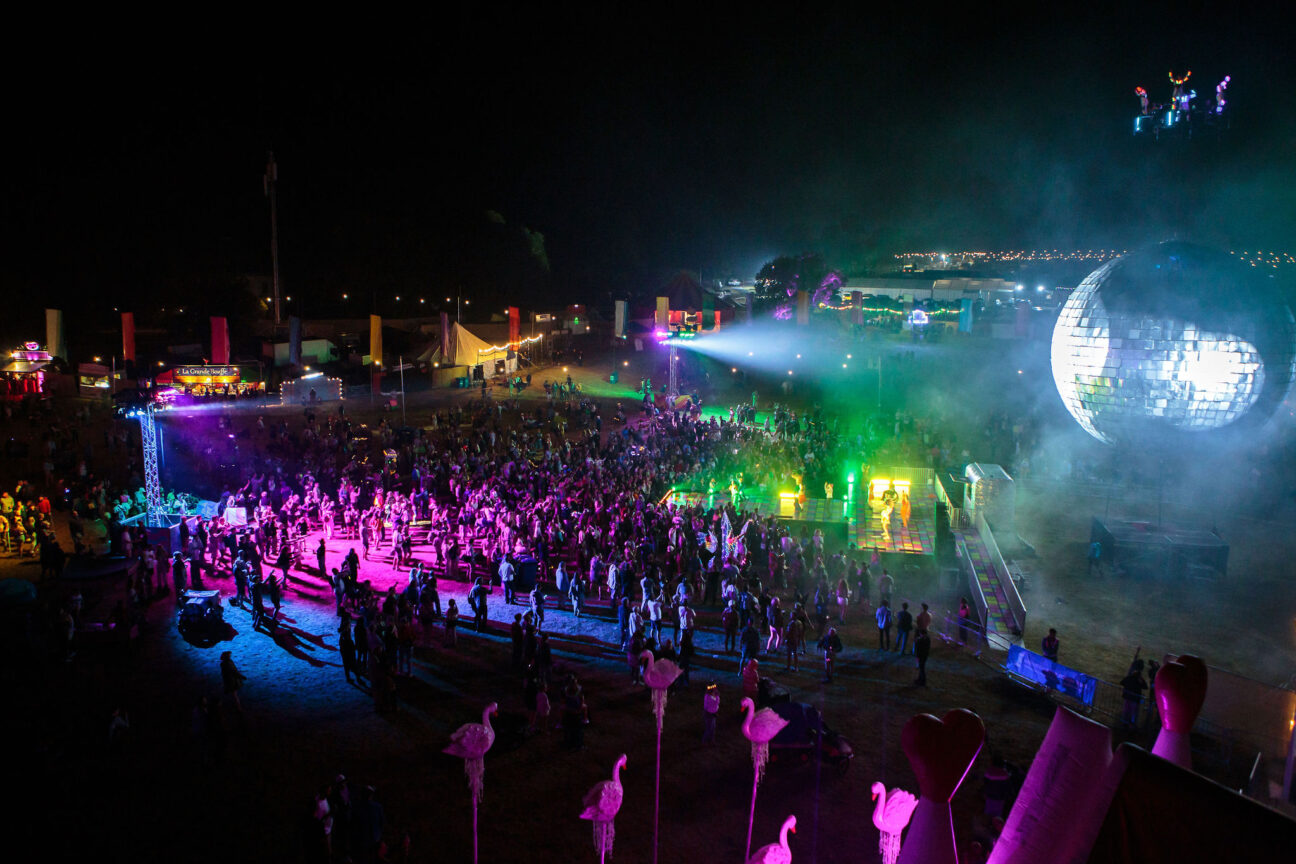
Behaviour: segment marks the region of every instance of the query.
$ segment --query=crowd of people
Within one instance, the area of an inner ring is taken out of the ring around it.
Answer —
[[[134,422],[91,423],[88,410],[71,418],[42,418],[33,437],[45,453],[45,490],[59,489],[55,506],[30,483],[0,494],[0,525],[8,546],[61,570],[64,556],[53,530],[51,510],[65,507],[76,553],[101,545],[137,564],[128,582],[128,603],[113,612],[123,622],[155,598],[232,577],[237,605],[251,604],[254,628],[274,628],[287,581],[312,574],[335,593],[338,646],[345,678],[370,692],[378,711],[395,709],[398,679],[413,674],[412,659],[419,646],[456,647],[460,626],[507,630],[529,733],[561,727],[566,745],[580,748],[591,713],[580,680],[557,671],[544,617],[554,598],[578,618],[592,604],[614,620],[631,681],[642,681],[642,652],[680,664],[679,687],[689,686],[699,628],[715,624],[740,673],[760,676],[758,662],[798,672],[811,650],[821,659],[824,681],[832,681],[848,620],[876,624],[879,650],[914,655],[920,685],[925,685],[933,616],[926,602],[911,610],[874,549],[833,549],[820,531],[793,529],[749,502],[757,488],[784,489],[789,482],[814,497],[844,481],[843,474],[904,457],[939,468],[965,456],[935,418],[871,416],[853,429],[820,411],[744,404],[705,420],[698,410],[646,410],[632,421],[620,408],[608,419],[574,387],[552,387],[543,402],[473,401],[429,414],[423,428],[354,424],[342,410],[320,415],[312,405],[299,425],[282,418],[222,416],[217,424],[169,425],[173,470],[165,479],[216,500],[216,517],[193,515],[194,501],[172,492],[173,508],[191,513],[178,524],[178,550],[165,555],[130,518],[144,509]],[[54,623],[69,657],[83,610],[69,600]],[[193,722],[215,740],[223,723],[217,700],[205,700]],[[317,798],[318,824],[336,825],[335,788]],[[237,706],[242,674],[222,668],[225,702]],[[468,586],[465,621],[441,579]],[[367,579],[377,568],[400,576],[385,590],[375,590]],[[328,566],[327,545],[350,546],[340,565]],[[499,589],[506,605],[492,623],[487,598]],[[1043,653],[1057,659],[1056,634],[1051,632]],[[677,487],[729,494],[678,496]]]

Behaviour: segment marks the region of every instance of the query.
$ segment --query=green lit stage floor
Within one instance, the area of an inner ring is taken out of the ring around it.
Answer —
[[[934,495],[927,494],[911,499],[912,506],[908,527],[904,525],[897,511],[892,519],[889,531],[884,531],[880,503],[869,504],[866,500],[857,509],[856,519],[852,523],[853,530],[850,542],[862,548],[876,548],[883,552],[928,555],[935,555],[934,528]]]

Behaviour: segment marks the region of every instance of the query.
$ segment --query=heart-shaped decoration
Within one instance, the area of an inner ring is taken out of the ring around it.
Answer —
[[[917,777],[922,797],[947,804],[956,792],[982,747],[985,730],[984,723],[978,715],[968,709],[954,709],[941,718],[928,714],[915,715],[904,726],[901,739],[902,747]]]
[[[1183,655],[1161,666],[1154,681],[1156,698],[1163,728],[1168,731],[1183,734],[1190,732],[1203,706],[1207,688],[1207,667],[1202,659],[1193,655]]]

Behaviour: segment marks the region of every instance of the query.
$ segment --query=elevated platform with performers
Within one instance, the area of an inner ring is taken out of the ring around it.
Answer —
[[[1203,133],[1219,134],[1231,127],[1231,112],[1227,95],[1232,76],[1226,75],[1216,84],[1214,98],[1199,99],[1197,92],[1189,83],[1193,73],[1190,69],[1180,78],[1172,69],[1168,75],[1171,92],[1166,103],[1152,103],[1148,90],[1140,86],[1134,89],[1139,101],[1139,112],[1133,121],[1133,135],[1158,140],[1169,138],[1190,138]]]
[[[921,482],[910,489],[909,479],[873,478],[868,488],[851,485],[843,497],[813,498],[791,492],[771,492],[761,488],[741,492],[677,489],[668,494],[665,500],[677,506],[721,507],[732,502],[742,511],[775,516],[796,537],[804,530],[812,535],[815,530],[823,531],[826,548],[835,551],[839,548],[876,549],[881,552],[935,555],[934,496]],[[904,508],[902,492],[908,496],[909,506]],[[894,500],[888,492],[897,493]]]

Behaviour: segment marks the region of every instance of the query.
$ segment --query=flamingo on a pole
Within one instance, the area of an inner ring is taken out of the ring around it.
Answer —
[[[785,820],[781,828],[778,844],[769,844],[758,849],[756,853],[746,860],[746,864],[791,864],[792,856],[788,841],[788,832],[795,833],[797,821],[795,815],[789,815]]]
[[[900,854],[902,833],[909,822],[917,803],[917,798],[913,794],[898,788],[891,789],[889,795],[885,785],[881,782],[874,782],[870,788],[875,805],[872,816],[873,821],[879,832],[879,850],[884,864],[896,864]]]
[[[651,651],[645,650],[638,659],[646,665],[643,674],[643,682],[652,689],[653,712],[656,718],[657,741],[653,847],[653,863],[658,861],[658,833],[660,817],[660,772],[661,740],[668,690],[671,685],[683,672],[674,662],[668,660],[656,661]]]
[[[584,809],[580,815],[582,819],[592,820],[593,826],[595,847],[600,857],[600,864],[611,856],[615,837],[614,820],[622,804],[623,798],[623,790],[620,778],[620,773],[627,763],[627,755],[621,754],[614,766],[612,779],[599,782],[587,792],[583,799]]]
[[[483,711],[481,723],[469,723],[462,726],[452,734],[450,745],[443,749],[444,753],[464,759],[465,769],[471,794],[473,841],[473,863],[478,861],[477,808],[484,791],[484,756],[494,743],[495,734],[489,718],[497,713],[497,703],[491,702]]]
[[[749,697],[744,697],[741,702],[741,710],[746,715],[741,730],[751,743],[753,770],[753,780],[749,822],[745,850],[745,859],[750,853],[755,806],[759,783],[763,776],[768,757],[769,743],[789,722],[768,707],[757,711],[754,703]],[[795,817],[789,817],[791,823],[795,827]]]

